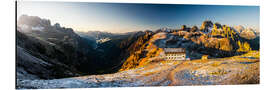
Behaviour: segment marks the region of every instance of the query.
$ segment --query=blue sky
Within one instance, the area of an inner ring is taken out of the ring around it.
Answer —
[[[191,26],[195,25],[200,26],[204,20],[209,20],[232,26],[238,25],[242,25],[248,27],[259,29],[259,6],[237,6],[205,5],[193,5],[171,4],[138,4],[104,3],[98,3],[76,2],[47,2],[19,1],[18,3],[17,12],[18,16],[24,14],[32,16],[38,16],[42,18],[50,19],[53,24],[57,22],[63,26],[72,28],[77,31],[103,31],[119,33],[120,32],[128,32],[148,29],[153,30],[158,29],[163,27],[176,28],[180,28],[181,25],[186,25]]]

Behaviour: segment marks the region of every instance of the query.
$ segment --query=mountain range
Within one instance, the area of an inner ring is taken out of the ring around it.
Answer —
[[[252,50],[259,50],[259,42],[260,38],[259,34],[259,30],[257,30],[241,27],[243,26],[232,27],[209,21],[204,21],[201,27],[194,26],[190,27],[183,25],[178,29],[171,29],[167,28],[151,31],[150,30],[144,31],[139,31],[120,34],[96,31],[82,32],[76,32],[71,28],[62,27],[59,23],[52,25],[49,19],[42,19],[36,16],[31,16],[23,15],[18,19],[16,35],[16,75],[18,80],[29,79],[33,80],[36,79],[53,79],[87,75],[92,75],[114,73],[121,71],[124,71],[142,67],[158,60],[156,57],[163,51],[162,48],[184,48],[188,51],[186,53],[188,58],[192,60],[199,59],[204,55],[208,55],[208,58],[219,58],[232,57],[232,56],[244,54]]]
[[[99,39],[102,39],[102,37],[91,36],[90,33],[84,33],[88,35],[86,36],[76,33],[72,30],[74,29],[62,27],[57,23],[53,25],[50,25],[50,20],[44,19],[34,16],[28,16],[24,15],[19,18],[16,36],[17,40],[16,46],[17,48],[17,75],[20,76],[24,76],[28,77],[27,74],[35,75],[39,78],[45,79],[60,78],[81,75],[88,74],[92,74],[109,73],[117,71],[116,69],[120,67],[123,59],[118,56],[125,53],[124,49],[128,47],[132,41],[143,34],[143,32],[138,32],[130,33],[126,35],[116,35],[110,34],[104,37],[113,39],[106,42],[100,43],[95,42]],[[39,70],[44,68],[36,64],[36,59],[40,59],[38,60],[43,61],[51,65],[43,67],[47,70]],[[31,57],[35,58],[34,60],[28,60],[30,59],[25,57]],[[39,27],[43,29],[38,30],[32,27]],[[70,70],[69,73],[62,73],[62,72]],[[37,68],[32,68],[30,67],[37,66]],[[25,56],[26,53],[29,56]],[[46,72],[46,74],[42,75]]]

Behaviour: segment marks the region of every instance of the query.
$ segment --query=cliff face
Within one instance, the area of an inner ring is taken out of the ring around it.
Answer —
[[[17,52],[16,56],[17,60],[16,62],[17,68],[16,66],[17,72],[17,78],[22,79],[37,79],[35,78],[42,79],[49,79],[66,77],[77,76],[81,74],[76,67],[76,64],[73,65],[69,64],[73,62],[69,62],[67,61],[71,59],[65,59],[65,55],[69,54],[68,53],[64,54],[65,53],[61,51],[64,50],[55,45],[46,41],[41,40],[33,37],[28,36],[18,31],[17,32],[17,47],[16,45]],[[71,49],[73,48],[68,48]]]

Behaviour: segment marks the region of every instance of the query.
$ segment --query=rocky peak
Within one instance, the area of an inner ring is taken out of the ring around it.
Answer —
[[[199,30],[197,26],[192,26],[191,31],[191,32],[195,32]]]
[[[181,28],[182,31],[189,31],[191,29],[185,25],[182,25]]]
[[[243,26],[239,25],[238,26],[234,26],[234,29],[239,33],[241,33],[245,28]]]
[[[216,22],[213,26],[215,29],[219,29],[223,27],[222,26],[220,23]]]
[[[56,28],[61,28],[60,24],[59,23],[55,23],[53,26]]]
[[[205,32],[209,32],[211,30],[209,29],[213,27],[213,25],[212,21],[207,20],[203,22],[201,28],[201,30]]]
[[[256,34],[254,30],[250,28],[248,28],[246,29],[241,31],[240,36],[247,39],[252,39],[256,38]]]
[[[41,18],[37,16],[33,16],[23,15],[21,16],[20,16],[18,21],[18,25],[26,25],[31,27],[35,27],[39,26],[46,27],[50,26],[51,24],[50,20],[46,19],[41,19]]]

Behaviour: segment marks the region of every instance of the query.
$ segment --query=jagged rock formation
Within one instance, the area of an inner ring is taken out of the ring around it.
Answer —
[[[203,22],[201,27],[200,30],[204,32],[210,32],[211,29],[209,29],[213,27],[213,25],[212,21],[207,20]]]
[[[191,29],[191,32],[197,32],[199,30],[197,26],[193,26]]]
[[[237,33],[234,28],[218,23],[213,24],[211,21],[204,21],[200,30],[200,32],[195,25],[191,29],[184,25],[183,24],[180,30],[158,30],[150,35],[152,36],[146,35],[138,39],[134,45],[133,49],[131,52],[130,57],[128,57],[126,61],[123,65],[121,71],[139,67],[160,59],[156,58],[162,50],[159,48],[186,48],[187,52],[187,57],[191,59],[198,59],[205,55],[209,55],[209,58],[220,58],[232,56],[241,54],[247,52],[251,50],[258,50],[259,45],[258,41],[254,43],[250,40],[241,36],[241,33]],[[246,32],[245,30],[241,32]],[[257,39],[258,40],[259,36]]]

